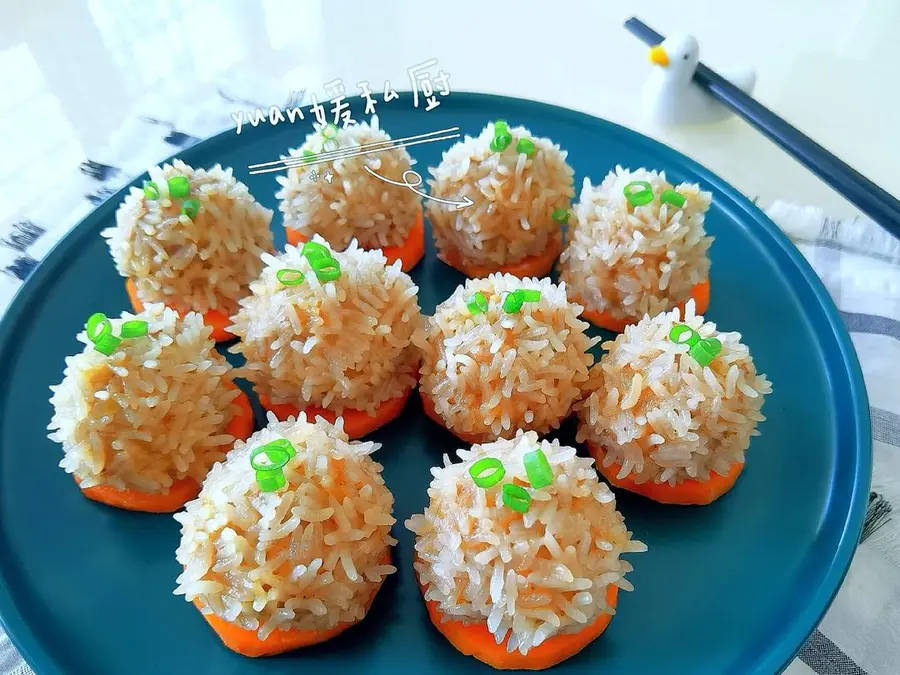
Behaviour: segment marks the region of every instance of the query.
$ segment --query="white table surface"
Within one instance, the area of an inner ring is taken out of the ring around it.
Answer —
[[[758,69],[757,98],[894,194],[900,194],[896,157],[900,147],[900,125],[893,123],[898,102],[896,40],[894,33],[900,22],[900,2],[891,0],[757,0],[753,2],[692,1],[494,0],[355,2],[336,0],[195,0],[189,2],[133,0],[0,0],[0,221],[14,217],[40,196],[39,178],[45,170],[64,171],[75,167],[87,156],[97,160],[117,128],[134,115],[176,108],[224,83],[267,97],[285,99],[293,88],[321,92],[323,83],[340,76],[353,94],[357,80],[390,81],[398,88],[408,88],[406,68],[434,57],[450,75],[452,89],[506,94],[543,100],[596,114],[652,135],[690,155],[765,204],[778,199],[817,204],[834,216],[855,215],[855,208],[739,119],[688,131],[650,128],[640,117],[640,88],[650,67],[646,47],[622,28],[623,19],[635,14],[661,32],[687,31],[699,38],[702,59],[713,67],[748,66]]]

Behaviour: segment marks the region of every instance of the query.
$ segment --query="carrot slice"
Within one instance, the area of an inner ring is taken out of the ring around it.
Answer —
[[[409,231],[406,240],[398,246],[390,246],[380,247],[387,260],[389,265],[396,260],[401,260],[402,271],[407,272],[415,267],[424,257],[425,249],[425,235],[423,214],[420,208],[415,221]],[[299,246],[307,241],[307,236],[292,228],[285,227],[286,235],[288,243],[294,246]]]
[[[397,418],[401,414],[412,389],[412,386],[402,394],[394,398],[382,402],[377,408],[373,416],[366,411],[345,408],[342,414],[345,431],[351,439],[360,438],[376,430]],[[292,416],[297,417],[302,409],[291,403],[274,404],[265,395],[258,394],[261,405],[266,409],[274,413],[279,420],[283,421]],[[310,421],[314,421],[316,417],[322,417],[332,424],[336,421],[337,415],[332,411],[316,406],[308,406],[302,410]]]
[[[744,463],[738,461],[732,465],[727,475],[723,476],[714,472],[710,472],[710,478],[706,480],[688,479],[673,486],[667,483],[658,483],[651,481],[637,483],[629,477],[619,479],[617,475],[621,468],[619,464],[615,463],[606,468],[602,464],[605,454],[605,449],[589,442],[585,442],[588,450],[595,460],[597,469],[607,481],[616,487],[625,489],[664,504],[691,505],[707,505],[730,490],[744,469]]]
[[[321,643],[339,635],[358,622],[344,622],[326,630],[304,630],[293,628],[286,630],[275,629],[264,641],[260,639],[256,631],[244,629],[211,613],[203,616],[225,645],[230,649],[242,655],[249,657],[271,656],[296,649]],[[366,614],[381,587],[380,583],[372,593],[366,604]],[[384,556],[383,564],[391,564],[391,554],[389,548]],[[200,610],[201,606],[197,598],[192,603]]]
[[[545,250],[538,254],[527,257],[517,262],[498,266],[493,266],[486,264],[473,264],[465,263],[457,251],[451,249],[441,250],[439,256],[445,263],[461,272],[470,278],[483,278],[494,272],[508,273],[520,278],[531,277],[543,277],[549,275],[555,262],[562,250],[561,236],[557,236],[550,242]]]
[[[613,616],[609,614],[601,614],[590,624],[577,633],[556,634],[524,655],[517,651],[509,652],[505,649],[508,638],[498,645],[495,638],[487,629],[486,624],[475,623],[469,624],[446,617],[440,610],[437,602],[428,600],[426,604],[430,620],[440,633],[461,653],[472,656],[492,667],[501,670],[542,670],[556,665],[578,653],[603,632]],[[618,588],[610,584],[607,588],[607,602],[612,608],[616,608]]]
[[[230,317],[219,311],[210,309],[203,316],[204,324],[213,328],[212,337],[216,342],[224,342],[232,340],[237,337],[226,329],[232,323]],[[144,307],[142,302],[138,296],[136,287],[132,279],[126,279],[126,288],[130,302],[134,311],[137,313],[143,311]],[[181,310],[173,307],[182,317],[186,313]]]
[[[458,438],[463,441],[470,444],[481,443],[491,440],[486,434],[480,434],[469,432],[459,432],[449,427],[442,417],[438,414],[431,398],[425,392],[419,391],[424,413],[432,420],[452,433]]]
[[[85,497],[121,509],[154,513],[172,513],[183,507],[187,502],[197,497],[201,488],[201,484],[189,476],[173,482],[167,493],[151,493],[130,489],[121,490],[109,485],[98,485],[81,489]],[[226,433],[245,441],[253,432],[254,421],[249,399],[242,391],[234,401],[240,410],[231,420],[226,428]],[[80,479],[76,475],[75,480],[80,485]]]
[[[620,318],[612,316],[609,312],[602,312],[590,309],[577,296],[573,296],[571,301],[583,305],[584,309],[580,317],[594,325],[615,332],[622,333],[627,325],[637,323],[638,319],[630,318]],[[695,285],[692,289],[690,296],[695,302],[695,313],[703,314],[708,310],[710,295],[710,285],[708,280]],[[686,303],[679,303],[679,307],[683,316]]]
[[[228,648],[242,655],[249,657],[271,656],[303,647],[315,645],[335,637],[354,625],[353,623],[340,623],[330,629],[319,631],[294,629],[284,630],[276,629],[264,640],[260,640],[256,632],[235,625],[213,614],[203,614],[205,619]],[[195,599],[194,604],[199,608],[199,603]]]

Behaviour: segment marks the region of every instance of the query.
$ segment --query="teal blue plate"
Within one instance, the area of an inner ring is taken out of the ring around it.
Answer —
[[[619,492],[619,507],[635,536],[649,544],[648,553],[632,556],[634,593],[624,594],[608,630],[588,648],[556,669],[560,673],[723,675],[727,673],[773,673],[786,666],[825,612],[848,568],[863,522],[871,468],[871,444],[866,393],[853,346],[824,287],[798,252],[758,208],[724,181],[679,153],[627,129],[581,113],[530,101],[455,92],[431,112],[412,108],[408,95],[379,109],[382,125],[396,138],[458,125],[465,134],[476,134],[488,120],[502,117],[562,144],[576,173],[577,190],[586,174],[597,182],[616,165],[664,169],[672,182],[695,181],[714,195],[707,228],[713,234],[710,317],[725,330],[739,330],[775,389],[763,408],[768,418],[748,452],[748,466],[733,491],[708,508],[665,507]],[[365,622],[326,644],[275,658],[250,660],[225,650],[196,609],[172,594],[179,568],[173,557],[180,533],[172,517],[122,512],[88,501],[57,465],[62,451],[44,435],[51,412],[48,387],[61,379],[64,357],[80,349],[74,337],[92,311],[116,313],[128,307],[127,295],[98,232],[112,222],[124,190],[101,205],[56,246],[18,294],[0,328],[0,615],[13,641],[40,675],[167,675],[295,673],[308,669],[331,673],[484,673],[489,668],[456,652],[429,624],[411,569],[412,538],[402,521],[424,508],[430,467],[458,446],[454,438],[423,416],[418,400],[412,400],[401,418],[374,435],[384,445],[377,455],[396,500],[397,574],[388,579]],[[178,155],[192,166],[229,165],[263,205],[276,208],[274,174],[249,176],[247,165],[267,161],[298,145],[309,129],[309,121],[225,132]],[[413,273],[424,312],[429,312],[464,279],[437,260],[432,246]],[[437,163],[448,142],[411,148],[421,170]],[[276,242],[284,244],[280,216],[275,213]],[[571,424],[559,436],[574,444]]]

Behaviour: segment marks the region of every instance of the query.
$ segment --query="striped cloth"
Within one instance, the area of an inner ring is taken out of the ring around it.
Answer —
[[[900,505],[900,277],[900,244],[871,222],[863,219],[840,221],[828,219],[819,209],[776,202],[767,212],[792,239],[824,281],[842,314],[861,359],[872,410],[874,461],[873,483],[863,539],[841,590],[823,622],[785,672],[789,675],[895,675],[900,667],[900,518],[891,518],[892,505]],[[233,111],[266,106],[216,91],[195,91],[196,101],[178,100],[171,109],[136,119],[116,135],[116,142],[98,161],[87,159],[76,173],[62,177],[53,197],[29,209],[13,222],[0,223],[0,314],[4,312],[13,294],[47,252],[81,217],[135,176],[174,152],[233,124]],[[33,675],[0,630],[0,675]],[[49,164],[44,175],[58,175],[58,167]]]

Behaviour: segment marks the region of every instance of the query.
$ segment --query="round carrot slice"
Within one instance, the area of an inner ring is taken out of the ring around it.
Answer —
[[[602,463],[605,456],[604,448],[586,441],[587,449],[594,458],[597,469],[609,483],[616,487],[636,493],[663,504],[692,505],[707,505],[730,490],[744,469],[744,463],[735,462],[725,477],[712,471],[708,480],[687,479],[673,486],[668,483],[658,483],[651,481],[637,483],[628,477],[618,479],[617,475],[621,468],[617,462],[605,468]]]
[[[217,342],[224,342],[233,340],[237,337],[226,329],[231,323],[230,317],[217,310],[208,310],[203,316],[204,324],[212,328],[212,338]],[[126,279],[126,288],[130,302],[135,313],[143,311],[144,307],[142,302],[138,296],[136,287],[132,279]],[[186,313],[181,310],[173,307],[182,317]]]
[[[294,628],[286,630],[275,629],[264,641],[259,638],[257,632],[239,627],[213,614],[205,614],[201,613],[225,645],[231,650],[248,657],[272,656],[296,649],[321,643],[339,635],[359,622],[344,622],[326,630],[302,630]],[[370,607],[382,584],[378,584],[372,592],[366,603],[366,613]],[[385,553],[382,562],[386,565],[391,564],[391,553],[389,548]],[[192,602],[197,609],[201,610],[200,602],[196,599]]]
[[[543,670],[556,665],[576,654],[603,633],[612,618],[611,614],[603,614],[577,633],[557,634],[523,655],[519,651],[508,652],[506,646],[508,638],[498,645],[485,624],[477,623],[470,624],[449,618],[441,613],[437,602],[426,601],[429,618],[437,630],[461,653],[471,656],[498,670]],[[618,587],[611,585],[607,587],[606,601],[612,608],[616,608]]]
[[[423,215],[421,207],[415,221],[409,231],[406,239],[401,245],[380,247],[390,265],[399,258],[403,272],[407,272],[415,267],[424,257],[425,249],[425,235]],[[298,231],[286,226],[285,230],[288,243],[294,246],[299,246],[307,241],[307,237]]]
[[[481,443],[491,440],[484,435],[464,432],[459,432],[447,426],[442,417],[438,414],[431,398],[425,392],[419,391],[424,413],[432,420],[452,433],[461,440],[470,444]]]
[[[619,333],[624,332],[625,326],[637,323],[638,319],[630,318],[620,318],[612,316],[609,312],[602,312],[590,309],[577,296],[573,296],[571,301],[583,305],[584,309],[580,317],[598,327]],[[695,313],[703,314],[708,310],[710,295],[710,285],[708,280],[695,285],[692,289],[690,296],[695,302]],[[686,302],[678,305],[683,317]]]
[[[344,421],[344,430],[351,439],[360,438],[376,430],[397,418],[401,413],[412,390],[412,386],[401,395],[385,401],[378,406],[373,416],[366,411],[345,408],[341,415]],[[301,411],[306,413],[308,420],[314,421],[316,417],[322,417],[332,424],[336,421],[337,415],[332,411],[316,406],[308,406],[302,410],[294,404],[288,403],[273,404],[265,395],[258,394],[261,406],[274,413],[279,420],[283,421],[290,417],[297,417]]]
[[[450,249],[442,250],[439,256],[445,263],[461,272],[470,278],[482,278],[496,272],[511,274],[520,278],[531,277],[543,277],[549,275],[555,262],[562,250],[561,236],[558,236],[551,241],[543,252],[523,259],[517,262],[498,266],[493,266],[486,264],[473,264],[465,263],[457,251]]]
[[[201,488],[201,484],[189,476],[173,482],[167,493],[151,493],[130,489],[121,490],[109,485],[98,485],[82,489],[83,496],[107,505],[127,510],[156,513],[171,513],[180,509],[189,501],[197,497]],[[234,401],[239,410],[226,427],[226,433],[245,441],[252,434],[254,425],[252,410],[248,396],[242,392]],[[75,482],[80,485],[80,479],[76,475]]]
[[[294,629],[285,630],[275,629],[264,641],[258,637],[257,632],[239,627],[213,614],[203,614],[205,619],[228,648],[244,656],[257,657],[275,655],[303,647],[315,645],[335,637],[354,625],[353,623],[340,623],[330,629],[319,631]],[[199,608],[198,600],[193,603]]]

